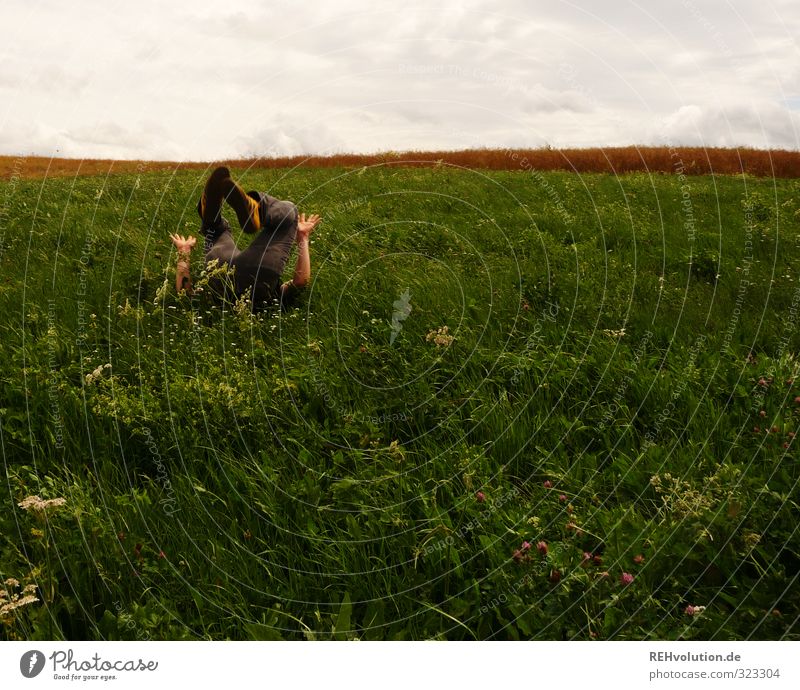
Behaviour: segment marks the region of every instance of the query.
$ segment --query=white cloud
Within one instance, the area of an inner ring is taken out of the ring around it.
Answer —
[[[675,143],[799,147],[796,99],[800,89],[800,62],[795,38],[800,28],[800,6],[787,0],[717,2],[709,0],[550,3],[544,0],[450,0],[400,5],[378,0],[246,2],[242,0],[160,3],[150,0],[127,5],[85,0],[76,6],[45,0],[33,5],[21,0],[7,0],[0,9],[0,152],[136,158],[210,159],[249,155],[494,146],[660,144],[666,137]]]
[[[753,146],[764,148],[800,149],[800,114],[772,103],[757,104],[736,104],[725,107],[718,105],[705,106],[693,105],[684,106],[664,118],[662,133],[668,142],[710,146]]]

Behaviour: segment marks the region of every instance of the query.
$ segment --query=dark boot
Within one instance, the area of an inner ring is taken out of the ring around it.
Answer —
[[[227,167],[217,167],[211,174],[208,179],[198,205],[198,211],[201,217],[203,225],[203,230],[213,227],[220,221],[223,201],[231,185],[230,172]]]

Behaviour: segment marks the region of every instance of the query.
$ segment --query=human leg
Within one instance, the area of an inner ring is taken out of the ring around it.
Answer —
[[[197,210],[202,222],[201,230],[205,237],[204,254],[206,262],[216,259],[221,263],[231,263],[240,253],[232,236],[229,223],[221,214],[222,207],[226,192],[229,187],[230,173],[226,167],[218,167],[210,175],[197,206]]]
[[[283,272],[296,237],[298,225],[298,210],[294,203],[277,199],[266,194],[252,192],[248,195],[252,198],[258,194],[260,214],[262,221],[262,229],[249,246],[237,256],[237,263],[255,265],[279,275]]]
[[[204,227],[213,227],[220,221],[223,202],[227,201],[232,207],[243,230],[248,233],[253,233],[262,228],[262,221],[259,215],[259,204],[258,199],[245,192],[243,188],[233,180],[227,167],[221,166],[213,171],[205,186],[204,191],[198,204],[198,212],[202,218]]]
[[[251,295],[254,310],[280,296],[280,284],[281,276],[290,255],[297,231],[298,212],[294,204],[261,194],[260,202],[264,211],[262,217],[268,220],[267,228],[261,230],[250,245],[234,259],[237,291]]]
[[[224,228],[216,236],[213,241],[210,241],[208,235],[204,248],[206,264],[215,259],[220,263],[227,263],[232,264],[241,253],[236,244],[232,236],[228,223],[223,219]]]
[[[224,199],[229,185],[225,182],[230,179],[230,173],[227,167],[217,167],[211,174],[205,184],[197,209],[202,221],[202,229],[205,234],[207,230],[215,229],[222,219],[221,212]]]

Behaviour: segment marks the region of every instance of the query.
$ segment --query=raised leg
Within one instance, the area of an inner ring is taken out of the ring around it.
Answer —
[[[202,229],[204,233],[215,228],[222,220],[221,213],[223,202],[229,185],[226,181],[230,179],[230,173],[227,167],[218,167],[211,174],[206,183],[198,205],[198,212],[202,221]]]
[[[298,224],[298,209],[292,202],[279,200],[266,194],[260,194],[260,204],[261,214],[266,216],[267,222],[262,230],[247,248],[238,255],[236,263],[242,265],[257,266],[281,275],[290,255],[296,237]]]
[[[288,201],[281,201],[265,194],[250,193],[253,197],[258,196],[262,219],[266,217],[266,225],[247,248],[239,254],[232,263],[236,269],[236,277],[237,289],[243,291],[251,287],[254,303],[279,297],[280,279],[292,250],[298,227],[298,212],[296,206]]]

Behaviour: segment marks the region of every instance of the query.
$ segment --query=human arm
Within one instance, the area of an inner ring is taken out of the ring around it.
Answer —
[[[310,254],[309,248],[310,240],[310,235],[321,221],[321,216],[314,214],[307,217],[304,213],[299,215],[298,226],[296,237],[296,242],[298,249],[298,254],[293,278],[289,281],[285,282],[281,287],[282,294],[292,287],[299,288],[305,287],[308,283],[311,275]]]
[[[190,262],[191,252],[196,243],[196,238],[192,236],[186,237],[172,233],[170,236],[176,248],[178,256],[176,271],[176,290],[179,294],[184,289],[187,295],[192,295],[192,285],[190,273]]]

